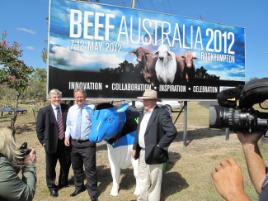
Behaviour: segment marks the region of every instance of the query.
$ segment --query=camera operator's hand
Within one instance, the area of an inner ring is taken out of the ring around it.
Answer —
[[[265,164],[259,149],[258,144],[259,139],[261,138],[264,133],[258,132],[254,132],[256,133],[237,133],[238,138],[242,145],[242,147],[246,161],[250,178],[253,184],[256,191],[256,192],[260,194],[262,190],[262,185],[265,178],[266,173],[266,169]]]
[[[237,132],[237,136],[242,145],[251,144],[256,145],[259,140],[263,135],[263,133],[259,132],[251,133],[247,133]]]
[[[250,200],[244,191],[243,180],[243,178],[241,170],[237,163],[232,159],[228,159],[221,161],[215,168],[211,175],[212,175],[213,182],[218,192],[225,200],[230,201],[238,201],[236,200],[243,201],[248,201]]]
[[[25,156],[24,163],[26,165],[34,165],[36,162],[36,152],[33,148],[29,154]]]

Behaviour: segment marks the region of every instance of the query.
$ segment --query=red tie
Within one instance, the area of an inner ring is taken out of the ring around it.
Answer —
[[[57,117],[58,131],[59,131],[58,133],[58,137],[61,141],[63,139],[65,135],[64,132],[64,128],[62,118],[62,116],[60,111],[60,107],[58,106],[56,107],[57,113]]]

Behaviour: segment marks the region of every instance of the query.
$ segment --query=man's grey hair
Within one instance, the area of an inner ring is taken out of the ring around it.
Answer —
[[[74,94],[73,94],[75,98],[75,94],[78,92],[80,92],[84,95],[85,99],[87,96],[86,91],[82,88],[75,88],[74,90]]]
[[[52,89],[50,90],[48,96],[49,94],[49,98],[51,98],[52,95],[57,95],[61,97],[62,97],[62,92],[60,90],[56,89]]]

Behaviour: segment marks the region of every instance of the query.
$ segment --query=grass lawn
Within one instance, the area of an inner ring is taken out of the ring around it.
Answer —
[[[220,160],[231,157],[236,159],[241,166],[245,177],[245,185],[246,191],[253,200],[257,200],[257,196],[250,182],[246,168],[246,166],[240,144],[235,134],[231,133],[229,140],[225,139],[225,130],[214,130],[208,128],[208,107],[204,104],[200,104],[196,102],[188,102],[188,125],[187,146],[183,146],[182,138],[183,134],[183,113],[176,124],[179,134],[175,140],[171,145],[169,150],[170,156],[170,160],[167,165],[162,188],[162,201],[220,201],[222,200],[215,191],[210,175],[211,171]],[[16,140],[19,145],[26,140],[30,148],[36,149],[38,158],[37,167],[38,182],[34,201],[67,201],[71,200],[80,201],[85,201],[90,199],[85,191],[75,198],[70,198],[69,195],[74,189],[73,185],[67,188],[60,190],[58,198],[53,198],[49,196],[49,192],[46,186],[45,175],[45,158],[44,151],[37,139],[35,131],[35,123],[34,116],[30,107],[25,105],[28,110],[27,114],[19,115],[17,125],[17,131]],[[135,183],[131,168],[123,171],[121,181],[119,196],[113,197],[109,195],[112,180],[108,162],[106,146],[103,142],[97,145],[97,157],[98,185],[100,194],[99,201],[129,201],[136,198],[133,194]],[[268,144],[260,143],[264,158],[267,159],[268,155]],[[9,116],[5,115],[0,117],[0,124],[5,125],[9,124]],[[73,173],[71,168],[70,173],[70,180],[72,180]],[[176,113],[173,113],[173,118],[176,119]]]

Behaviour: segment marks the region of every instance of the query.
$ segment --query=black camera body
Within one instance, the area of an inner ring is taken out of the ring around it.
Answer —
[[[210,128],[229,128],[235,131],[239,131],[243,132],[252,133],[256,131],[262,132],[266,132],[268,128],[268,113],[259,111],[254,109],[252,105],[260,104],[268,98],[268,78],[263,78],[261,79],[254,79],[250,81],[243,86],[239,86],[235,88],[231,88],[223,91],[219,93],[217,97],[219,105],[211,107],[210,108],[209,124]]]
[[[28,147],[27,142],[26,142],[22,143],[22,144],[19,148],[20,153],[20,157],[24,159],[24,157],[28,155],[31,151],[31,149],[28,149]]]

